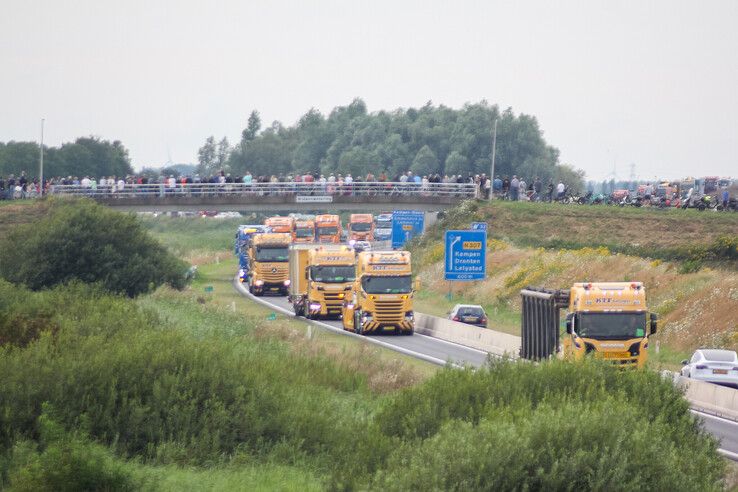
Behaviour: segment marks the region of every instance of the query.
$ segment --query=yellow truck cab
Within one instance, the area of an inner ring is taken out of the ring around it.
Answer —
[[[388,331],[410,335],[414,333],[413,291],[411,273],[411,254],[406,251],[387,251],[385,252],[362,252],[357,255],[355,279],[350,294],[343,304],[342,311],[343,329],[360,334],[367,334]]]
[[[327,317],[340,317],[343,303],[346,296],[350,294],[351,287],[355,277],[355,256],[353,251],[346,246],[339,245],[293,244],[289,251],[290,278],[289,299],[292,304],[296,315],[301,315],[308,318]]]
[[[656,315],[648,313],[644,285],[640,282],[610,282],[606,283],[576,283],[570,288],[568,312],[566,319],[566,332],[562,345],[564,357],[573,360],[583,359],[589,353],[624,367],[644,367],[647,359],[648,335],[656,333],[657,326]]]
[[[348,225],[349,239],[357,241],[361,240],[366,241],[374,241],[374,219],[372,214],[351,214]]]
[[[266,293],[286,294],[290,283],[288,272],[288,250],[292,239],[290,233],[262,233],[254,236],[248,251],[250,268],[248,272],[249,291],[255,295],[262,295]]]

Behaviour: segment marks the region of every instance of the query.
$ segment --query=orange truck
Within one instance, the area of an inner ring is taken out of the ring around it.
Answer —
[[[292,234],[294,226],[294,218],[290,217],[282,216],[273,216],[275,217],[270,217],[265,220],[265,225],[270,227],[272,233],[287,233]]]
[[[315,217],[316,241],[320,243],[341,243],[341,224],[339,215],[327,214],[323,215],[319,215]]]
[[[374,220],[372,214],[351,214],[348,226],[349,232],[349,239],[351,240],[374,241]]]
[[[294,227],[292,233],[293,243],[311,243],[315,241],[315,222],[312,220],[295,220]]]

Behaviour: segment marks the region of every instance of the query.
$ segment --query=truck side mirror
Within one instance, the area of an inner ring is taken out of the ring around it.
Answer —
[[[566,331],[569,335],[573,333],[573,327],[574,313],[571,313],[566,315]]]
[[[656,333],[657,331],[658,320],[658,316],[657,313],[650,313],[650,334],[652,335]]]
[[[686,358],[685,360],[682,360],[681,363],[682,365],[686,365],[690,363],[689,362]]]
[[[420,290],[421,286],[421,284],[420,280],[416,278],[414,282],[413,283],[413,289],[416,291]]]

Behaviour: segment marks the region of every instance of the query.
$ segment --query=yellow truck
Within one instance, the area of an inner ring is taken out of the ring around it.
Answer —
[[[340,317],[344,300],[350,292],[355,275],[355,254],[349,247],[337,245],[294,244],[290,247],[289,256],[289,300],[292,304],[296,315],[301,315],[311,319],[321,317]]]
[[[366,334],[392,331],[397,334],[412,335],[414,331],[413,286],[411,275],[411,254],[406,251],[388,251],[384,252],[362,252],[357,255],[355,279],[351,291],[342,308],[343,329],[360,334]]]
[[[645,289],[641,282],[585,282],[575,284],[568,290],[548,290],[529,287],[521,291],[523,311],[521,325],[521,356],[530,359],[542,359],[552,356],[557,350],[564,359],[579,360],[588,355],[604,359],[621,367],[645,367],[650,336],[657,332],[657,314],[648,312]],[[566,331],[559,346],[559,309],[567,309],[566,322]]]
[[[249,263],[248,277],[249,291],[253,294],[259,296],[265,293],[286,294],[290,284],[288,272],[288,250],[292,239],[290,233],[263,233],[254,236],[248,249]]]

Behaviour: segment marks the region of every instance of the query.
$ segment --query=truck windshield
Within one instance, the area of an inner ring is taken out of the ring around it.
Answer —
[[[276,247],[257,247],[256,252],[256,256],[255,260],[262,262],[284,262],[288,261],[288,248],[285,246],[280,246]]]
[[[351,223],[351,230],[357,232],[365,232],[370,231],[372,224],[370,223]]]
[[[314,236],[314,230],[311,228],[297,228],[295,232],[297,237],[299,238],[312,237]]]
[[[409,293],[412,289],[412,283],[411,278],[408,274],[407,276],[366,276],[362,278],[362,288],[366,293],[373,294],[384,294]]]
[[[618,312],[616,313],[581,313],[578,315],[576,331],[579,336],[598,339],[620,339],[639,338],[645,336],[646,318],[646,312]]]
[[[325,235],[336,235],[338,232],[338,228],[334,226],[332,227],[318,227],[318,235],[322,236]]]
[[[310,269],[310,278],[315,281],[329,283],[338,283],[355,281],[355,269],[353,265],[337,266],[325,266],[312,266]]]

